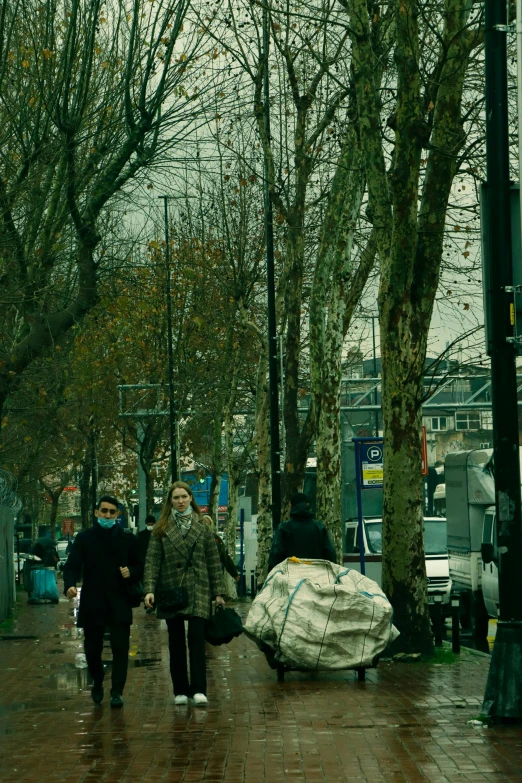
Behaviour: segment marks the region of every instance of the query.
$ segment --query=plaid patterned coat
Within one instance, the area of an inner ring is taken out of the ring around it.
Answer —
[[[192,565],[187,568],[183,582],[188,591],[189,601],[188,606],[178,614],[201,617],[207,620],[211,615],[211,601],[218,595],[223,595],[225,591],[222,568],[218,551],[212,530],[199,519],[194,512],[192,526],[184,538],[173,520],[168,523],[165,536],[161,537],[152,534],[147,550],[143,583],[145,593],[154,593],[156,602],[160,591],[180,585],[191,548],[195,544],[191,559]],[[158,607],[157,618],[168,618],[176,615],[161,612]]]

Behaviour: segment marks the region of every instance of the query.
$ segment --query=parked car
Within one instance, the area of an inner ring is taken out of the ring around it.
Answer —
[[[69,539],[65,538],[58,541],[56,545],[56,549],[60,560],[59,561],[58,568],[62,571],[63,566],[67,560],[69,551]]]
[[[425,558],[428,587],[428,604],[435,604],[435,595],[442,595],[442,606],[444,614],[450,614],[450,599],[452,584],[449,572],[449,561],[447,547],[447,526],[446,519],[441,517],[424,517],[424,536]],[[382,586],[382,518],[363,519],[363,534],[365,550],[365,558],[366,576]],[[357,535],[357,520],[347,522],[346,531],[346,546],[347,552],[344,556],[344,563],[355,569],[360,571],[360,557],[358,552]]]

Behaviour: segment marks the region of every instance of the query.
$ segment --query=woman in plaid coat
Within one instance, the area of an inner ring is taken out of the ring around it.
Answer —
[[[144,576],[145,606],[151,609],[157,594],[182,584],[188,589],[188,606],[176,613],[167,613],[158,608],[158,617],[166,619],[169,636],[170,670],[174,688],[175,704],[186,704],[191,695],[196,706],[205,706],[208,702],[206,695],[205,626],[211,614],[211,601],[215,598],[217,604],[224,605],[223,595],[225,591],[219,554],[211,529],[201,521],[200,510],[188,485],[180,480],[172,484],[160,518],[153,529],[146,556]],[[188,620],[188,639],[190,670],[190,686],[188,680],[185,630],[185,620]]]

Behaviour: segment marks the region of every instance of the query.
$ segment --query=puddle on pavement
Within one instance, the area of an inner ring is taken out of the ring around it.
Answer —
[[[24,703],[18,703],[6,706],[4,705],[0,705],[0,718],[5,716],[12,712],[16,712],[21,711],[27,709],[27,705]]]
[[[92,682],[86,666],[86,662],[79,657],[75,663],[69,662],[65,662],[58,664],[52,664],[43,668],[51,668],[55,670],[48,675],[43,675],[40,687],[47,690],[64,692],[65,691],[75,691],[84,688]],[[134,668],[151,667],[162,662],[160,658],[136,658],[134,659],[129,659],[129,666]],[[112,665],[112,660],[102,660],[106,672],[110,670]]]
[[[129,661],[129,665],[133,666],[137,668],[151,666],[158,663],[162,663],[160,658],[144,658],[138,659],[136,658]]]
[[[12,641],[31,640],[35,640],[39,638],[39,637],[31,635],[25,636],[19,635],[21,636],[0,636],[0,641]]]
[[[84,688],[91,683],[91,679],[88,673],[87,669],[78,669],[74,668],[70,670],[61,671],[44,678],[40,686],[47,691],[54,691],[65,692],[69,691],[76,692],[80,689]]]

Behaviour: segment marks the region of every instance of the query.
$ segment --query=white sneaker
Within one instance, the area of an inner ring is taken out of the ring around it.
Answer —
[[[194,705],[197,706],[207,706],[208,704],[208,700],[206,696],[204,694],[200,693],[196,693],[193,697]]]
[[[185,695],[176,695],[174,699],[174,704],[177,705],[186,705],[188,702],[188,697]]]

